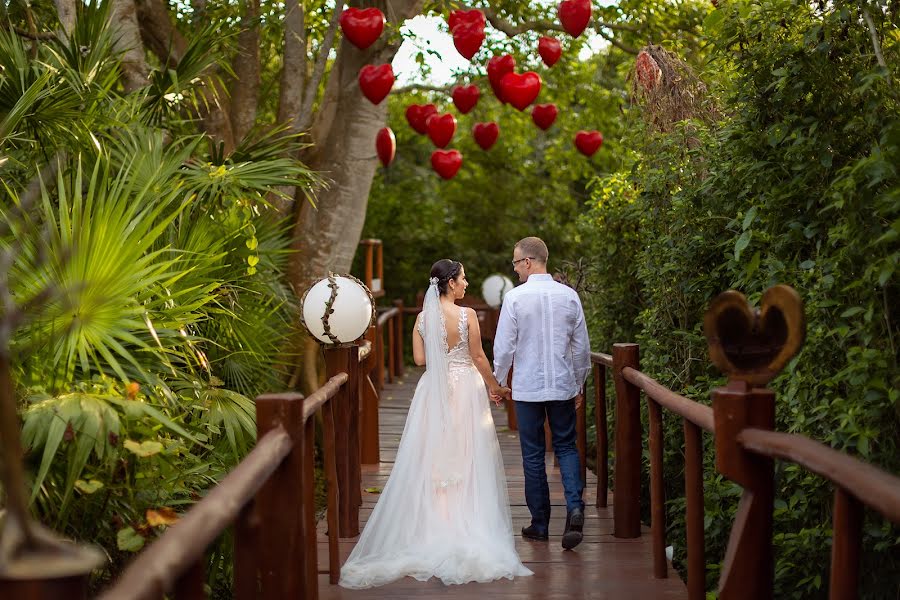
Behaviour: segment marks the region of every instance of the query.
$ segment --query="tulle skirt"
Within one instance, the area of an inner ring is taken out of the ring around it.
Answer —
[[[420,380],[412,401],[392,472],[356,546],[341,571],[340,586],[357,589],[384,585],[408,575],[422,581],[435,576],[447,585],[489,581],[533,574],[520,561],[515,549],[504,467],[484,382],[472,365],[450,369],[449,404],[442,412],[432,386],[439,383],[430,380],[427,371]]]

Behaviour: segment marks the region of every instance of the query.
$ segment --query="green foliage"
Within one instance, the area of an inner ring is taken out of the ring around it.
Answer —
[[[710,13],[704,25],[715,47],[708,69],[718,69],[726,120],[714,128],[687,121],[668,134],[655,134],[636,125],[632,145],[640,152],[630,171],[605,176],[594,182],[592,208],[582,219],[581,230],[595,257],[591,282],[605,302],[591,305],[592,340],[640,342],[642,370],[689,397],[708,403],[709,390],[723,380],[711,369],[701,328],[703,313],[714,296],[730,287],[744,292],[753,303],[774,283],[791,284],[804,298],[808,334],[802,351],[770,385],[777,393],[777,429],[806,435],[893,472],[899,471],[900,410],[897,371],[897,236],[900,205],[900,104],[895,81],[900,77],[895,7],[870,5],[889,69],[876,65],[870,33],[855,4],[809,6],[775,0],[758,3],[732,2]],[[830,534],[831,486],[796,465],[778,464],[776,514],[776,598],[812,598],[826,595]],[[900,532],[872,513],[865,525],[862,592],[867,599],[896,596],[897,555],[884,550],[900,542]],[[712,444],[706,441],[706,500],[707,564],[720,563],[734,511],[734,487],[716,476],[710,460]],[[665,423],[669,539],[683,561],[684,525],[680,419],[668,418]],[[711,569],[707,583],[714,590],[719,568]]]

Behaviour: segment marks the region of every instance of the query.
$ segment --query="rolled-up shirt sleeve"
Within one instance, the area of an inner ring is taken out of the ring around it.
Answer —
[[[502,306],[495,335],[493,348],[494,360],[494,373],[500,385],[506,385],[506,379],[513,363],[516,348],[517,330],[517,322],[515,312],[515,304],[511,301],[507,300]]]
[[[582,388],[591,370],[589,337],[582,305],[576,294],[574,300],[576,304],[576,315],[571,342],[571,347],[575,379]]]

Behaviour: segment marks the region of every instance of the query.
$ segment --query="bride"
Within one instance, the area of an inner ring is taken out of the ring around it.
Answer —
[[[421,581],[437,576],[444,584],[483,582],[533,574],[520,561],[515,549],[503,460],[497,440],[485,382],[494,398],[507,391],[497,383],[482,348],[478,321],[473,309],[456,307],[455,300],[462,298],[468,285],[462,263],[444,258],[432,266],[430,284],[412,336],[415,363],[427,367],[416,388],[391,474],[355,548],[341,570],[340,585],[349,588],[365,588],[383,585],[409,575]]]

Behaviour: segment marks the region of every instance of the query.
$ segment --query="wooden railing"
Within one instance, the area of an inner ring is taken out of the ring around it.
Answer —
[[[614,344],[612,355],[592,353],[597,439],[597,506],[605,506],[608,482],[608,448],[606,406],[606,369],[611,368],[616,390],[614,536],[624,538],[639,537],[642,457],[641,392],[647,398],[650,469],[650,510],[653,571],[657,579],[667,577],[663,467],[663,408],[682,418],[684,437],[687,571],[688,596],[692,600],[706,598],[703,480],[703,431],[714,434],[717,471],[744,487],[732,530],[719,582],[719,597],[726,600],[773,598],[774,572],[772,517],[774,506],[774,458],[790,461],[834,483],[833,538],[829,591],[831,600],[857,598],[864,504],[894,523],[900,524],[900,478],[804,436],[775,432],[775,393],[761,385],[771,380],[801,346],[803,334],[802,306],[792,289],[778,286],[763,296],[762,314],[754,314],[741,295],[730,291],[716,299],[706,317],[705,330],[714,362],[728,375],[728,386],[712,390],[712,408],[674,393],[639,370],[639,347],[635,344]],[[748,323],[741,322],[741,314],[749,314]]]
[[[239,599],[264,598],[318,598],[318,588],[314,466],[316,414],[321,414],[324,468],[326,478],[329,582],[337,583],[340,571],[338,539],[359,535],[359,508],[361,504],[361,464],[379,462],[378,433],[378,401],[384,385],[386,360],[388,377],[392,379],[402,374],[402,306],[383,311],[368,332],[363,345],[324,350],[328,383],[306,398],[296,393],[265,394],[256,399],[258,441],[250,454],[182,518],[136,557],[111,588],[102,595],[103,600],[157,600],[168,594],[177,598],[204,599],[205,551],[229,526],[234,528],[234,597]]]

